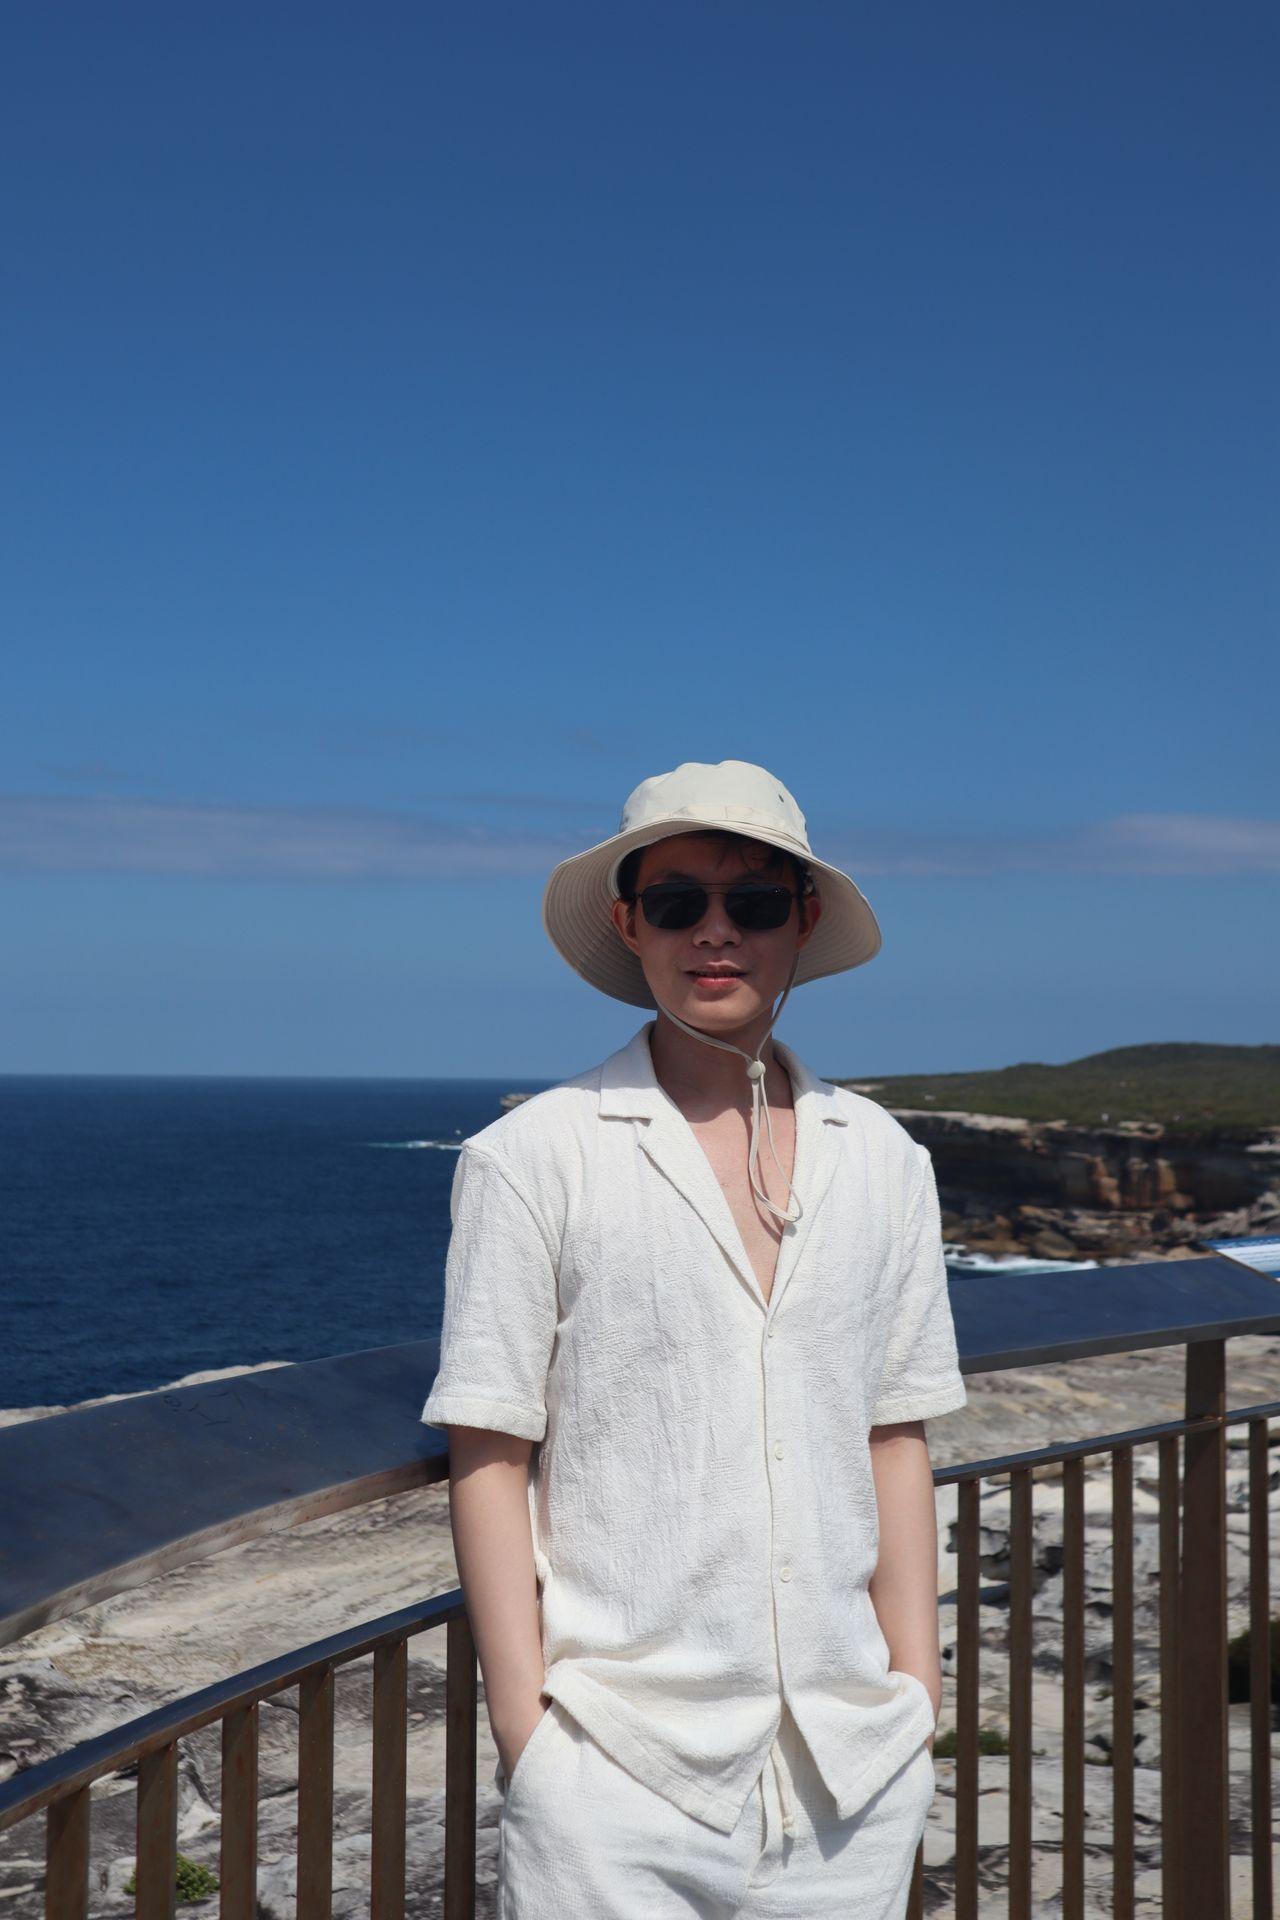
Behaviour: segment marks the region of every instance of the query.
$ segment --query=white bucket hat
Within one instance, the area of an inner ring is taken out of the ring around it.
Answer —
[[[799,858],[811,871],[823,905],[818,924],[799,954],[794,985],[856,967],[875,957],[883,943],[880,928],[869,903],[852,879],[838,868],[815,857],[809,845],[804,817],[791,794],[771,773],[754,764],[732,759],[713,764],[691,762],[641,782],[624,803],[619,832],[597,845],[560,862],[551,873],[543,896],[543,926],[562,957],[588,982],[616,1000],[651,1009],[656,1007],[639,959],[621,940],[610,916],[620,864],[630,851],[667,837],[707,829],[731,832],[775,846]]]
[[[769,844],[797,857],[810,870],[823,910],[809,940],[797,951],[788,982],[760,1040],[756,1055],[693,1027],[664,1007],[665,1016],[694,1038],[744,1057],[752,1098],[748,1173],[757,1200],[778,1218],[792,1225],[804,1211],[774,1148],[761,1051],[793,985],[858,966],[878,954],[883,938],[869,903],[849,876],[811,853],[803,814],[784,785],[762,767],[736,759],[713,764],[692,762],[642,782],[626,801],[617,835],[556,865],[544,891],[542,917],[547,933],[562,956],[589,984],[628,1004],[657,1008],[639,959],[622,941],[611,917],[619,867],[629,852],[667,837],[702,830],[721,830]],[[762,1116],[773,1160],[789,1186],[788,1208],[778,1208],[757,1181],[760,1121]]]

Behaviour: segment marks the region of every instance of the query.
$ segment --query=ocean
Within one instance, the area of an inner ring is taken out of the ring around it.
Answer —
[[[500,1115],[503,1091],[534,1092],[552,1082],[480,1080],[317,1080],[25,1077],[0,1078],[0,1408],[63,1406],[103,1394],[155,1389],[191,1372],[321,1356],[437,1335],[441,1324],[450,1188],[460,1141]],[[963,1263],[969,1270],[1001,1264],[978,1257]]]
[[[478,1080],[329,1080],[26,1077],[0,1077],[0,1408],[67,1405],[102,1394],[157,1388],[192,1371],[289,1361],[438,1335],[441,1320],[450,1187],[461,1140],[499,1116],[504,1090],[536,1091],[550,1082]]]

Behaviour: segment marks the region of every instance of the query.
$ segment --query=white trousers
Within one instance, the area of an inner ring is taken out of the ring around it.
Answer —
[[[932,1756],[925,1745],[856,1814],[841,1820],[785,1702],[777,1738],[734,1831],[727,1835],[674,1807],[615,1762],[554,1699],[520,1752],[504,1794],[498,1825],[498,1920],[756,1920],[903,1920],[914,1862],[936,1786]]]

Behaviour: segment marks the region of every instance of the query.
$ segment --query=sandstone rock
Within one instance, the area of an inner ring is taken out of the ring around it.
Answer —
[[[1244,1144],[1211,1136],[1170,1138],[1158,1122],[1127,1122],[1091,1127],[960,1112],[894,1108],[894,1114],[931,1152],[937,1174],[946,1240],[973,1252],[1038,1254],[1019,1227],[1019,1216],[1034,1206],[1041,1216],[1038,1224],[1070,1239],[1081,1254],[1107,1261],[1155,1257],[1196,1243],[1268,1231],[1280,1215],[1280,1132]]]
[[[1046,1228],[1035,1234],[1029,1243],[1029,1251],[1038,1258],[1053,1259],[1071,1259],[1076,1257],[1079,1251],[1074,1242],[1065,1235],[1050,1228]]]

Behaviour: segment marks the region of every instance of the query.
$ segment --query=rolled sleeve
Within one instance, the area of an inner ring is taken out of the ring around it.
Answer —
[[[950,1306],[935,1173],[928,1150],[914,1142],[919,1166],[913,1194],[908,1206],[896,1292],[889,1303],[889,1334],[871,1425],[934,1417],[966,1405],[967,1393],[959,1367],[953,1319]]]
[[[554,1249],[534,1207],[504,1167],[487,1151],[463,1144],[451,1193],[452,1233],[447,1257],[439,1368],[420,1417],[423,1423],[435,1426],[463,1425],[490,1428],[540,1442],[547,1426],[546,1383],[557,1323],[557,1270]]]

